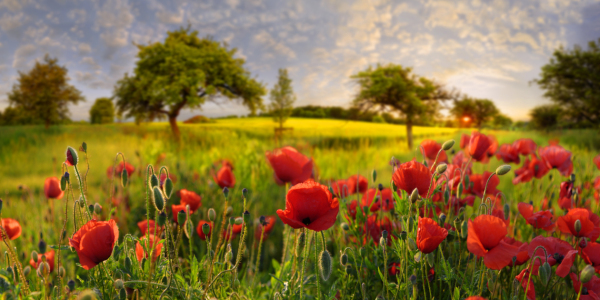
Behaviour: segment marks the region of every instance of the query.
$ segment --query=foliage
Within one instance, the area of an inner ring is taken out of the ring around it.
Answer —
[[[600,40],[596,41],[590,41],[587,50],[583,50],[580,46],[576,45],[572,50],[561,48],[555,50],[549,63],[543,66],[541,71],[540,78],[534,81],[545,91],[544,96],[548,98],[558,105],[564,108],[565,117],[569,118],[571,123],[578,123],[588,127],[597,127],[600,121]]]
[[[236,49],[228,49],[227,46],[209,38],[199,38],[197,31],[182,28],[168,33],[164,42],[157,42],[147,45],[138,45],[138,58],[133,76],[126,75],[116,83],[114,93],[119,113],[129,117],[134,117],[137,122],[167,117],[175,136],[179,138],[179,129],[176,120],[181,110],[185,108],[194,109],[200,108],[206,101],[216,101],[219,97],[237,101],[247,107],[253,113],[262,106],[262,96],[266,93],[263,85],[251,77],[249,72],[244,68],[244,59],[235,58]]]
[[[500,113],[493,102],[487,99],[475,99],[467,97],[463,97],[462,99],[454,101],[454,105],[450,111],[450,112],[457,120],[458,124],[470,125],[471,120],[476,128],[481,129],[484,124],[493,119]],[[463,117],[468,117],[470,121],[464,122]],[[505,117],[504,120],[499,121],[506,122]]]
[[[491,121],[493,128],[500,129],[506,129],[510,128],[513,123],[512,119],[504,114],[499,113],[495,116],[494,117],[492,121]]]
[[[58,65],[58,59],[45,55],[43,62],[36,61],[35,65],[28,73],[20,72],[16,83],[12,86],[12,91],[8,93],[8,98],[11,109],[7,109],[4,114],[3,123],[7,125],[12,124],[43,124],[47,127],[50,125],[63,123],[69,120],[69,104],[76,104],[85,100],[80,91],[68,83],[69,79],[67,75],[68,71],[66,67]]]
[[[279,69],[278,81],[270,92],[270,96],[271,102],[269,106],[269,113],[273,116],[273,120],[278,123],[280,128],[283,128],[283,125],[292,113],[293,105],[296,99],[291,85],[292,81],[289,77],[287,69]]]
[[[549,104],[551,105],[546,105],[538,106],[532,109],[530,113],[532,126],[537,129],[549,130],[552,129],[557,128],[564,114],[562,107],[555,105]]]
[[[93,105],[90,110],[90,123],[95,124],[106,124],[113,123],[115,115],[113,101],[109,98],[98,98]]]

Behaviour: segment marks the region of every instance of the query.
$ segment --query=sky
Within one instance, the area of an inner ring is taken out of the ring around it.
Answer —
[[[276,81],[278,68],[288,68],[297,98],[296,105],[349,106],[358,88],[349,77],[372,65],[393,63],[411,67],[416,74],[427,77],[470,96],[493,100],[501,111],[515,120],[526,120],[532,107],[549,102],[536,84],[530,83],[539,76],[541,67],[548,62],[554,50],[561,46],[569,48],[600,38],[600,0],[461,1],[315,0],[290,1],[274,0],[211,0],[205,1],[99,0],[0,0],[0,111],[8,105],[7,96],[20,72],[26,72],[47,53],[54,57],[69,70],[70,83],[81,90],[87,101],[70,108],[73,120],[89,120],[89,109],[97,97],[111,97],[115,83],[127,72],[131,74],[135,66],[137,50],[135,45],[163,41],[168,31],[189,25],[202,36],[208,35],[238,49],[237,56],[245,59],[247,69],[270,89]],[[182,112],[180,120],[199,114],[211,117],[248,114],[248,110],[234,103],[207,103],[199,110]]]

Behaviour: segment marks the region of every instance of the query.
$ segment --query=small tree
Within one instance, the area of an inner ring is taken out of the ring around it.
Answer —
[[[493,118],[492,123],[492,125],[496,128],[509,128],[513,123],[512,119],[504,114],[499,113]]]
[[[98,98],[93,105],[90,110],[90,120],[92,124],[106,124],[113,123],[115,115],[113,101],[109,98]]]
[[[453,94],[446,91],[429,79],[412,74],[412,69],[403,67],[399,65],[390,64],[385,66],[379,65],[375,68],[371,67],[350,77],[359,85],[359,91],[355,97],[354,101],[354,105],[362,111],[368,111],[372,109],[384,110],[388,109],[396,111],[405,118],[407,141],[409,149],[412,149],[413,145],[412,126],[418,121],[425,123],[432,120],[437,116],[440,106],[439,102],[445,100],[453,98]]]
[[[451,114],[455,116],[459,123],[467,123],[462,120],[469,120],[466,122],[473,122],[473,125],[480,130],[485,123],[493,119],[499,114],[499,111],[493,102],[486,99],[475,99],[467,97],[463,97],[462,99],[454,101],[454,105],[450,111]]]
[[[21,114],[18,119],[29,124],[34,123],[40,123],[45,124],[46,128],[53,124],[58,124],[68,120],[69,112],[68,105],[77,103],[85,100],[80,91],[73,86],[68,84],[69,79],[67,75],[68,70],[64,67],[58,65],[58,60],[45,55],[43,62],[36,61],[34,67],[27,73],[19,72],[19,77],[8,94],[9,104],[17,111]]]
[[[560,106],[551,104],[547,105],[538,106],[532,109],[530,113],[531,119],[531,123],[535,129],[541,129],[547,131],[557,126],[561,119],[561,117],[564,113],[562,108]]]
[[[271,102],[269,106],[270,113],[273,117],[274,122],[279,123],[279,128],[282,129],[285,122],[291,114],[293,109],[293,103],[295,102],[296,98],[291,85],[292,81],[289,77],[287,69],[279,69],[278,81],[270,92],[270,96]]]

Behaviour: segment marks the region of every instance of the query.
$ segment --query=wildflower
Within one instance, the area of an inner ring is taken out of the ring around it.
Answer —
[[[79,257],[80,263],[84,269],[88,270],[94,267],[98,264],[106,260],[111,256],[113,248],[119,237],[119,231],[115,221],[114,220],[104,221],[97,221],[92,219],[78,230],[69,241],[70,246],[75,249]]]
[[[518,255],[518,246],[510,245],[503,240],[507,233],[507,226],[503,219],[490,215],[481,215],[472,220],[468,220],[468,228],[467,247],[470,252],[479,257],[483,257],[485,265],[489,268],[495,270],[499,270],[511,264],[512,262],[512,257]]]
[[[539,149],[539,153],[541,157],[546,163],[549,169],[555,168],[558,169],[562,176],[568,176],[572,173],[573,169],[573,164],[571,159],[572,155],[570,152],[558,145],[550,145]]]
[[[385,211],[389,211],[394,208],[394,204],[393,193],[391,189],[387,188],[380,191],[377,189],[372,188],[366,191],[363,195],[361,202],[361,206],[371,206],[371,208],[370,211],[373,212],[383,209]],[[376,197],[378,197],[377,201],[372,205],[371,204]],[[380,204],[383,203],[383,206]]]
[[[587,246],[582,249],[581,252],[581,256],[584,260],[587,263],[591,265],[595,268],[596,273],[600,273],[600,244],[595,242],[588,242]]]
[[[17,220],[9,218],[2,218],[2,223],[1,225],[4,229],[10,240],[14,240],[20,236],[22,231],[22,230],[21,226]]]
[[[519,164],[520,160],[519,153],[517,148],[510,144],[503,144],[497,152],[496,157],[506,163],[512,163]]]
[[[531,274],[528,268],[524,268],[515,278],[516,280],[520,282],[522,287],[525,292],[526,290],[527,299],[530,300],[535,300],[536,298],[535,292],[534,281],[533,279],[530,279]]]
[[[473,132],[470,139],[468,148],[468,152],[471,157],[477,161],[481,161],[488,156],[486,156],[491,145],[490,139],[485,135],[478,132]]]
[[[113,170],[113,166],[109,166],[107,169],[106,173],[108,178],[112,178],[113,174],[114,175],[120,176],[124,168],[126,171],[128,176],[131,176],[135,171],[135,167],[129,163],[125,162],[121,162],[114,168],[114,172]]]
[[[145,220],[137,223],[139,229],[140,229],[142,236],[146,235],[148,230],[148,224],[149,222],[150,232],[152,234],[156,234],[155,231],[156,226],[155,225],[155,221],[153,220]],[[160,226],[157,228],[159,233],[162,232],[163,228],[164,227]]]
[[[285,183],[290,182],[293,184],[297,184],[305,181],[310,178],[311,178],[313,170],[313,164],[312,160],[300,153],[292,147],[287,146],[279,149],[276,149],[272,152],[266,152],[267,159],[274,171],[274,176],[277,182]]]
[[[360,175],[353,175],[349,177],[347,181],[348,189],[350,195],[354,194],[359,193],[361,194],[366,192],[368,188],[368,182],[366,178],[364,176]]]
[[[49,177],[45,179],[44,186],[44,193],[47,199],[61,199],[65,193],[61,190],[60,186],[60,182],[58,178],[54,177]]]
[[[551,266],[558,265],[556,271],[556,275],[564,278],[567,274],[568,275],[576,257],[577,251],[568,243],[557,238],[550,237],[536,236],[530,243],[528,247],[528,252],[531,259],[538,255],[541,259],[541,264],[547,262]],[[536,259],[535,258],[534,265],[533,274],[537,276],[540,265],[540,260]],[[535,249],[539,246],[542,246],[548,254],[547,259],[545,256],[545,252],[541,249]]]
[[[213,222],[209,222],[202,220],[200,220],[197,227],[196,231],[201,240],[206,240],[207,236],[209,239],[211,234],[212,234],[212,230],[214,225]],[[202,229],[204,224],[208,224],[210,229],[208,234],[205,234]]]
[[[513,142],[513,147],[516,148],[517,152],[521,155],[527,155],[534,154],[537,147],[536,143],[531,139],[527,138],[523,139],[519,139]]]
[[[151,234],[149,235],[143,236],[140,240],[136,245],[136,250],[135,248],[136,256],[137,260],[141,262],[143,258],[148,258],[149,254],[145,252],[143,247],[140,242],[146,246],[149,252],[154,246],[152,253],[152,262],[156,262],[161,253],[162,248],[163,244],[159,243],[161,239]]]
[[[418,162],[413,159],[413,160],[399,165],[392,177],[393,181],[398,188],[405,191],[410,194],[416,188],[420,196],[424,197],[427,195],[430,185],[432,174],[426,166]]]
[[[189,205],[191,211],[196,211],[200,208],[201,204],[201,196],[192,191],[186,190],[187,189],[183,189],[179,191],[180,199],[181,197],[180,204],[184,205]]]
[[[335,223],[339,210],[338,198],[333,198],[327,187],[313,181],[308,181],[296,185],[289,190],[286,196],[286,206],[285,210],[277,209],[277,214],[284,223],[295,229],[304,227],[316,231],[320,231],[328,229]]]
[[[274,228],[276,221],[276,217],[274,216],[266,216],[265,219],[264,226],[263,224],[259,224],[256,228],[255,233],[255,237],[256,239],[260,239],[263,228],[264,228],[264,234],[263,239],[267,238]]]
[[[548,231],[553,231],[556,225],[553,221],[553,216],[551,212],[547,210],[545,211],[533,212],[533,205],[526,203],[522,202],[518,204],[518,209],[520,213],[527,222],[527,223],[531,225],[537,229],[542,229]]]
[[[564,216],[559,217],[557,223],[558,227],[561,232],[571,234],[577,237],[588,237],[591,241],[596,241],[600,234],[600,217],[599,217],[587,209],[583,208],[573,208]],[[579,221],[581,225],[581,229],[576,231],[575,225],[576,221]]]
[[[224,164],[217,173],[213,177],[214,181],[218,184],[220,188],[229,187],[227,188],[232,188],[235,184],[236,180],[232,170],[229,166]]]
[[[417,242],[417,246],[422,253],[427,254],[433,252],[446,237],[447,237],[448,233],[446,229],[440,227],[437,222],[429,218],[423,218],[419,217],[418,222],[416,244]]]

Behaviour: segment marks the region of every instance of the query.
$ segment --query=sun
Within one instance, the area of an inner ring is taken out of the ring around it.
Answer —
[[[466,123],[471,121],[471,118],[468,116],[464,116],[462,119],[462,121]]]

